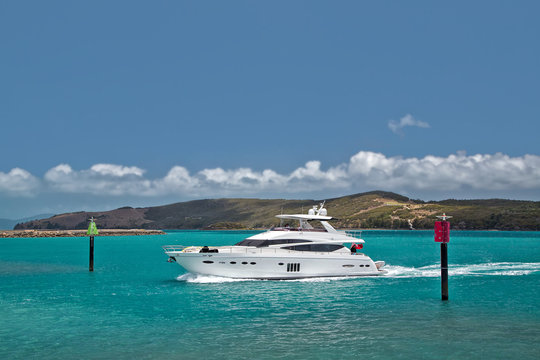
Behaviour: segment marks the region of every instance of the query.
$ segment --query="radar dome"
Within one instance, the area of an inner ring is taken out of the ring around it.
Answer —
[[[323,216],[327,216],[327,210],[325,208],[321,208],[319,212],[319,215]]]
[[[308,214],[309,215],[315,215],[315,210],[313,209],[309,209]]]

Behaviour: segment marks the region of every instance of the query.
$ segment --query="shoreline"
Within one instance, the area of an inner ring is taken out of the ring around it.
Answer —
[[[87,237],[87,230],[38,230],[33,229],[29,230],[0,230],[0,238],[27,238],[50,237]],[[166,234],[163,230],[140,229],[99,229],[99,235],[95,236],[124,236],[147,235],[162,235]]]
[[[378,228],[363,228],[359,229],[353,228],[336,228],[336,230],[341,231],[347,231],[351,230],[356,231],[386,231],[427,232],[433,232],[435,229],[400,229]],[[221,229],[215,228],[211,229],[205,228],[192,228],[188,229],[165,229],[162,231],[229,231],[267,231],[269,228],[253,228],[231,229]],[[500,229],[457,229],[451,228],[451,231],[459,232],[464,231],[475,232],[473,231],[484,232],[540,232],[540,230],[532,230],[522,229],[518,230]]]
[[[240,232],[244,231],[253,232],[259,231],[263,232],[269,229],[244,228],[246,229],[167,229],[163,230],[149,229],[99,229],[99,236],[133,236],[156,235],[165,235],[169,231],[221,231]],[[53,230],[30,229],[26,230],[0,230],[0,238],[32,238],[65,237],[87,237],[87,230]],[[337,230],[375,231],[393,231],[416,232],[433,232],[433,229],[418,229],[414,230],[400,229],[392,229],[371,228],[367,229],[339,229]],[[504,230],[492,229],[474,230],[452,229],[452,231],[459,232],[463,231],[494,232],[538,232],[538,230]]]

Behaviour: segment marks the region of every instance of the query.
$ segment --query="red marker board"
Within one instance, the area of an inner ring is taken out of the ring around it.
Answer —
[[[437,242],[448,243],[450,238],[450,223],[446,221],[436,221],[435,224],[435,242]]]

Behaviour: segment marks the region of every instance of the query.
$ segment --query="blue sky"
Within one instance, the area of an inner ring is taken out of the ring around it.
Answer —
[[[539,3],[534,1],[369,1],[47,1],[1,1],[0,6],[0,99],[1,138],[0,155],[0,217],[13,218],[47,212],[109,209],[125,205],[146,206],[200,198],[239,197],[322,198],[378,189],[398,192],[411,197],[424,199],[497,197],[540,200],[540,94]]]

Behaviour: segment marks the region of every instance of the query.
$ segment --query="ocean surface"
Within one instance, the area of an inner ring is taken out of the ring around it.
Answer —
[[[399,359],[540,359],[540,232],[452,232],[449,247],[449,302],[440,301],[440,246],[433,241],[433,231],[364,231],[365,246],[363,251],[374,259],[387,261],[388,275],[374,278],[326,278],[288,281],[234,280],[188,274],[176,263],[169,263],[160,246],[169,244],[220,245],[233,244],[255,233],[236,231],[172,231],[163,236],[95,237],[95,272],[88,273],[88,238],[44,238],[0,239],[0,359],[7,359]]]

